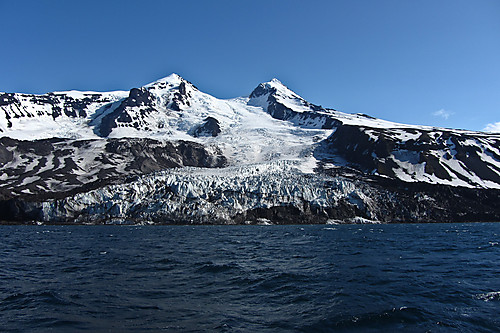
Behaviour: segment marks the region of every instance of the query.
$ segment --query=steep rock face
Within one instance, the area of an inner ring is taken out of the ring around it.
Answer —
[[[189,100],[192,96],[192,88],[191,90],[192,85],[187,82],[183,80],[182,81],[179,85],[178,91],[176,91],[173,95],[170,105],[171,108],[176,111],[180,111],[187,107],[191,106],[191,104]]]
[[[165,78],[140,88],[131,89],[128,97],[122,100],[116,105],[109,105],[95,114],[90,123],[94,128],[94,133],[101,137],[122,137],[126,136],[143,137],[160,133],[171,133],[181,127],[185,131],[184,127],[191,126],[190,130],[194,132],[194,124],[187,124],[183,119],[187,109],[191,108],[194,95],[197,90],[192,84],[177,75],[173,74]]]
[[[108,184],[124,182],[135,177],[170,168],[189,166],[208,168],[223,167],[226,163],[226,159],[216,147],[205,148],[202,144],[187,141],[169,142],[138,138],[116,139],[84,140],[51,139],[32,141],[21,141],[2,137],[0,141],[0,158],[1,168],[0,199],[7,199],[15,197],[27,197],[46,198],[66,196],[70,193],[82,192]]]
[[[469,187],[497,188],[500,183],[500,136],[478,133],[462,132],[440,129],[429,130],[417,129],[372,128],[352,125],[343,125],[338,127],[317,151],[318,155],[326,152],[326,160],[328,155],[342,158],[348,165],[366,173],[381,175],[410,182],[423,181],[429,183],[437,183]]]

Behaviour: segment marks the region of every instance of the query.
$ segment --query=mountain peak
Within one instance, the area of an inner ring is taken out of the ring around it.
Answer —
[[[269,88],[273,88],[279,91],[279,90],[283,90],[285,89],[290,91],[290,89],[285,86],[281,81],[276,78],[272,78],[270,81],[262,83],[261,84]]]
[[[291,90],[280,81],[276,78],[274,78],[269,81],[259,84],[250,95],[250,98],[255,98],[264,95],[275,95],[286,96],[289,98],[302,98]]]
[[[183,79],[179,74],[173,73],[172,74],[157,80],[150,83],[145,86],[146,88],[148,87],[160,85],[166,85],[177,86],[182,82],[187,80]]]

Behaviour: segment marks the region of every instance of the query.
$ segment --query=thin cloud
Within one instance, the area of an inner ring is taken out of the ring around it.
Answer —
[[[487,132],[500,133],[500,122],[495,122],[497,123],[491,123],[487,124],[483,131]]]
[[[451,116],[454,115],[454,112],[448,111],[444,109],[440,109],[440,110],[434,112],[433,115],[437,117],[440,117],[446,120]]]

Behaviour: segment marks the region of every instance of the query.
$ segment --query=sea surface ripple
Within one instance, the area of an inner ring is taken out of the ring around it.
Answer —
[[[0,226],[0,332],[205,332],[384,332],[400,330],[407,332],[500,332],[500,223],[473,223],[469,224],[436,224],[271,226]]]

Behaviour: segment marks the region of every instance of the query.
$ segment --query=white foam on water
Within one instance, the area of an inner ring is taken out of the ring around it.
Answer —
[[[486,301],[486,302],[496,300],[496,301],[500,300],[500,291],[493,291],[495,292],[491,292],[475,295],[474,298]]]

